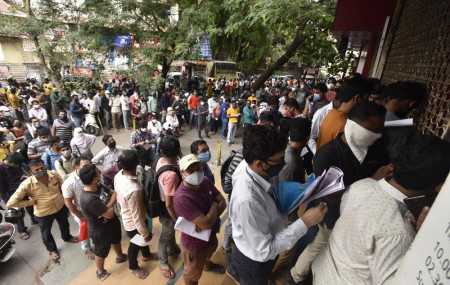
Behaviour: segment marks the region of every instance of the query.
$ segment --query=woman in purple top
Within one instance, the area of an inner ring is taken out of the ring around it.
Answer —
[[[197,231],[211,229],[211,235],[208,241],[204,241],[188,235],[184,233],[181,234],[181,252],[184,265],[183,277],[185,284],[196,284],[201,276],[203,271],[211,271],[222,274],[226,272],[221,265],[213,263],[210,259],[217,248],[218,243],[216,235],[220,226],[220,216],[226,208],[226,203],[224,198],[214,185],[205,177],[202,167],[202,162],[194,155],[190,154],[182,158],[179,162],[180,169],[183,176],[183,181],[177,189],[173,200],[175,211],[178,217],[182,217],[187,220],[195,224]]]

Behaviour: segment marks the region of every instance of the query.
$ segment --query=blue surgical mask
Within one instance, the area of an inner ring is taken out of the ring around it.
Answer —
[[[278,176],[278,175],[284,167],[285,163],[281,163],[276,165],[272,165],[266,162],[265,163],[270,166],[268,170],[264,171],[271,177],[273,177]]]
[[[320,94],[317,94],[317,93],[313,95],[313,101],[315,102],[320,100],[321,98]]]
[[[236,104],[232,104],[232,107],[235,108],[238,106]]]
[[[211,154],[210,151],[207,151],[207,152],[199,154],[198,157],[199,160],[203,162],[209,162],[211,158]]]
[[[59,116],[58,118],[63,121],[66,120],[67,116]]]

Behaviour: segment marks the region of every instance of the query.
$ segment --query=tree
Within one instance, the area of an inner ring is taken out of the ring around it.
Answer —
[[[80,18],[76,18],[78,8],[75,1],[70,0],[61,2],[49,0],[43,0],[33,4],[31,0],[15,1],[6,1],[11,7],[11,12],[18,11],[25,13],[25,17],[4,14],[0,15],[0,20],[2,23],[4,33],[14,36],[24,36],[32,40],[35,46],[37,54],[41,64],[56,86],[62,86],[62,81],[61,70],[67,62],[71,62],[72,58],[70,43],[65,39],[70,38],[70,33],[76,26],[77,22]],[[46,39],[46,33],[51,34],[57,32],[56,37],[52,40]],[[71,13],[71,22],[65,21],[64,14]],[[65,37],[60,37],[63,33]]]

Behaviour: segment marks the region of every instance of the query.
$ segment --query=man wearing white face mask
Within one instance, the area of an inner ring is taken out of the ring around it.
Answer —
[[[146,165],[155,161],[156,157],[154,149],[154,144],[155,142],[150,134],[147,129],[147,122],[143,120],[138,122],[136,131],[131,134],[131,138],[130,145],[131,149],[135,149],[138,151],[139,159],[139,165],[144,168]]]
[[[48,117],[47,113],[45,109],[40,107],[39,102],[36,100],[32,102],[33,106],[28,112],[28,114],[30,118],[33,117],[38,118],[41,125],[46,127],[48,126],[47,117]]]
[[[210,271],[221,274],[225,273],[225,269],[220,265],[212,262],[211,258],[217,247],[218,243],[216,235],[220,225],[220,216],[226,208],[226,203],[224,198],[210,180],[205,177],[202,168],[202,162],[195,155],[191,154],[182,158],[179,163],[182,174],[184,179],[176,191],[173,200],[176,215],[181,217],[195,224],[198,230],[202,230],[211,229],[211,233],[208,241],[201,240],[184,233],[181,234],[181,252],[184,265],[183,277],[185,284],[196,284],[204,271]]]
[[[151,113],[150,116],[150,120],[147,125],[147,129],[148,129],[151,135],[153,140],[156,141],[156,154],[159,154],[160,145],[161,139],[162,127],[161,123],[157,120],[156,115],[156,113]]]
[[[364,100],[359,100],[349,113],[344,132],[339,134],[336,138],[327,143],[318,150],[314,158],[314,173],[317,177],[332,166],[340,168],[344,174],[344,185],[347,187],[359,180],[370,177],[376,180],[391,176],[392,171],[392,167],[389,163],[388,157],[383,147],[380,139],[383,129],[386,110],[383,106]],[[328,204],[329,210],[324,219],[325,225],[319,227],[319,231],[314,239],[302,253],[295,266],[291,271],[292,278],[296,282],[304,281],[307,277],[311,267],[312,262],[315,257],[326,244],[331,230],[339,216],[340,198],[343,193],[342,191],[339,196],[333,195],[324,199]]]

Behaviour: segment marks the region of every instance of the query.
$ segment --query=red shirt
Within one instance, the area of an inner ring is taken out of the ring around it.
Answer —
[[[189,109],[194,110],[196,110],[200,100],[200,97],[192,95],[189,99],[188,103],[189,107]]]
[[[208,178],[205,177],[200,186],[199,190],[196,191],[189,189],[181,183],[175,193],[173,200],[174,208],[177,216],[182,217],[191,222],[202,214],[206,215],[209,211],[212,203],[217,195],[221,194]],[[213,226],[209,240],[207,242],[188,235],[184,233],[181,233],[181,243],[187,250],[198,251],[207,248],[217,240],[216,234],[218,231],[220,224],[220,217],[218,217],[216,224]]]

